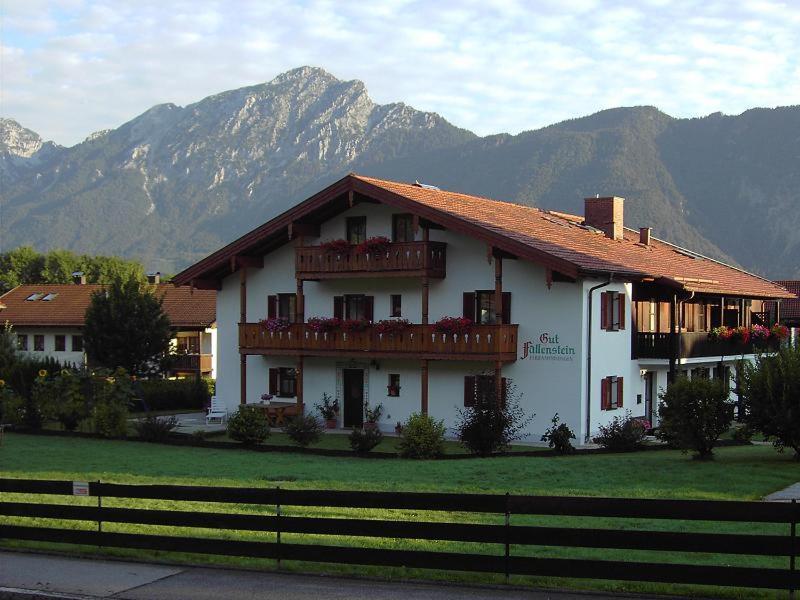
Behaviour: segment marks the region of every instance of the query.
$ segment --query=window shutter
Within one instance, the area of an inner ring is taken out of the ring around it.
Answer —
[[[609,326],[608,312],[608,300],[609,300],[607,292],[602,292],[600,296],[601,300],[601,321],[600,326],[602,330],[607,330]]]
[[[278,295],[269,295],[267,300],[268,308],[268,318],[273,318],[277,317],[278,299]]]
[[[502,324],[508,324],[512,323],[511,318],[511,292],[502,292]]]
[[[471,407],[475,405],[475,376],[465,376],[464,381],[464,407]]]
[[[268,392],[273,395],[277,395],[279,391],[279,374],[280,370],[277,368],[269,368],[269,387]]]
[[[622,409],[623,405],[623,377],[617,377],[617,407]]]
[[[334,304],[333,309],[333,313],[334,318],[340,319],[344,318],[344,296],[334,296],[333,300]]]
[[[364,312],[366,320],[372,322],[374,317],[374,296],[365,296],[364,301]]]
[[[507,380],[504,376],[501,380],[501,407],[505,408],[507,401]]]
[[[463,317],[469,319],[474,322],[475,320],[475,292],[463,292]]]
[[[618,330],[625,330],[626,320],[626,298],[625,294],[621,293],[619,295],[618,311],[619,309],[618,317],[619,325]]]
[[[601,410],[608,410],[609,406],[609,384],[610,382],[608,378],[601,379]]]

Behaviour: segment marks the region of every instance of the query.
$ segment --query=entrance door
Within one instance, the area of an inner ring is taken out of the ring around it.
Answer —
[[[645,375],[645,384],[644,388],[645,398],[645,414],[646,418],[654,428],[653,417],[653,408],[654,396],[653,392],[654,384],[654,372],[648,371]]]
[[[364,395],[364,375],[362,369],[343,369],[343,424],[345,428],[354,427],[362,427],[363,423]]]

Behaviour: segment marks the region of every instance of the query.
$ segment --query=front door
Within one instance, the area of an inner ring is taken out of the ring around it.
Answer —
[[[645,375],[645,387],[644,391],[645,395],[645,416],[654,428],[653,417],[653,400],[654,374],[652,371],[648,371]]]
[[[345,428],[356,427],[360,428],[363,424],[364,398],[364,375],[362,369],[343,369],[343,424]]]

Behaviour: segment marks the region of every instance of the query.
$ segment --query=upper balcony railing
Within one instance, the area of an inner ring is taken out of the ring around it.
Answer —
[[[438,360],[485,360],[510,362],[517,359],[517,325],[474,325],[467,334],[447,334],[436,332],[433,325],[412,325],[401,333],[381,334],[371,330],[356,332],[337,331],[324,333],[312,331],[306,324],[293,324],[283,332],[270,332],[257,323],[239,324],[239,340],[240,352],[244,354],[256,354],[361,357],[368,358],[383,357],[414,358]]]
[[[375,253],[362,253],[355,244],[343,250],[329,250],[322,246],[309,246],[297,247],[295,252],[296,264],[296,276],[301,279],[315,280],[322,279],[370,277],[421,277],[444,278],[446,273],[446,244],[442,242],[419,242],[398,242],[390,243],[386,251]]]
[[[705,357],[740,356],[744,354],[752,354],[759,351],[775,349],[775,345],[771,342],[767,344],[744,343],[727,340],[711,339],[708,332],[684,332],[678,334],[678,352],[676,358],[696,358]],[[662,359],[669,359],[672,353],[670,333],[635,333],[633,359],[649,358]]]
[[[190,354],[178,354],[174,360],[171,367],[173,371],[200,372],[210,372],[212,369],[212,358],[211,354]]]

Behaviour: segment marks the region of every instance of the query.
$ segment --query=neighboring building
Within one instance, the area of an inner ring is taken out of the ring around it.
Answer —
[[[587,198],[585,218],[445,191],[430,186],[385,181],[351,174],[183,271],[173,279],[174,284],[218,290],[219,356],[218,396],[233,410],[239,403],[256,402],[265,391],[304,405],[308,413],[325,392],[339,400],[341,427],[360,425],[366,404],[385,406],[381,429],[388,430],[417,410],[454,425],[459,409],[490,389],[501,389],[504,377],[513,380],[527,414],[537,414],[526,434],[536,441],[556,412],[583,439],[625,411],[653,419],[659,390],[666,386],[668,374],[690,369],[696,376],[729,377],[738,356],[724,356],[726,347],[708,339],[713,326],[749,324],[760,316],[763,300],[789,297],[787,291],[766,280],[651,237],[649,229],[624,229],[622,198]],[[378,321],[400,316],[414,323],[403,333],[381,334],[375,331],[320,333],[306,322],[311,316]],[[437,334],[434,323],[445,316],[465,316],[476,323],[467,334]],[[390,237],[391,243],[378,253],[361,253],[356,245],[374,236]],[[293,323],[283,332],[270,332],[258,321],[279,316]],[[319,245],[343,237],[351,246]]]
[[[80,366],[85,364],[83,337],[84,317],[93,293],[102,289],[102,285],[85,283],[83,278],[77,276],[75,284],[27,284],[18,286],[0,297],[0,324],[7,322],[11,324],[20,350],[35,355],[54,357],[63,364],[71,363]],[[171,374],[177,376],[193,375],[199,371],[202,375],[216,377],[216,294],[212,291],[177,288],[173,285],[154,282],[155,293],[163,298],[163,308],[173,327],[173,345],[180,355]]]
[[[765,309],[773,320],[781,323],[790,328],[792,342],[795,343],[800,339],[800,280],[780,280],[773,282],[787,289],[793,296],[793,298],[777,302],[765,302]]]

